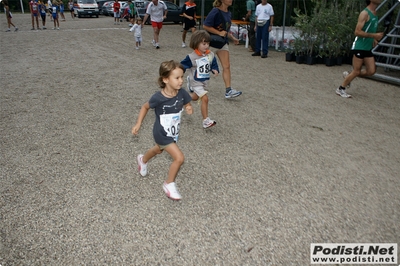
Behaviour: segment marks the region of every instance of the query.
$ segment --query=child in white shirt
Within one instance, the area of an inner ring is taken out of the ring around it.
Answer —
[[[139,46],[141,46],[142,40],[142,33],[141,33],[143,25],[142,24],[142,20],[139,16],[136,20],[135,24],[131,27],[130,32],[133,32],[136,41],[136,45],[135,49],[139,49]]]

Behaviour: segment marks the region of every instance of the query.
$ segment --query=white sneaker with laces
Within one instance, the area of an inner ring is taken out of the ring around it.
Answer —
[[[185,48],[186,46],[186,45],[183,41],[182,43],[182,48]]]
[[[346,93],[347,92],[343,89],[339,89],[341,88],[339,86],[336,90],[336,94],[342,97],[347,98],[351,98],[352,96]]]
[[[143,163],[143,156],[144,155],[140,154],[137,156],[138,168],[140,173],[143,177],[147,175],[147,163]]]
[[[216,123],[216,121],[212,120],[208,117],[207,118],[203,120],[203,128],[206,129],[211,127],[215,125]]]
[[[164,191],[169,198],[173,200],[180,200],[182,197],[179,193],[176,186],[175,182],[172,182],[168,184],[165,182],[164,181],[163,187]]]

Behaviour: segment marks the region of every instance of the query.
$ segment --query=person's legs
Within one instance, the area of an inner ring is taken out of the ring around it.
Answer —
[[[179,148],[176,143],[169,144],[165,149],[171,156],[173,160],[173,161],[170,166],[168,174],[168,177],[166,181],[167,184],[174,182],[182,164],[184,163],[184,156],[182,152]]]
[[[255,36],[256,36],[254,29],[255,25],[255,22],[251,21],[250,22],[250,27],[248,33],[249,43],[250,47],[253,52],[256,50],[256,40]]]
[[[341,87],[346,88],[348,84],[350,84],[354,79],[355,78],[361,74],[362,70],[362,66],[364,62],[364,59],[357,58],[356,56],[353,56],[353,62],[352,60],[353,65],[353,69],[342,82]]]
[[[153,37],[155,42],[158,43],[159,39],[159,29],[157,27],[153,27]]]
[[[185,43],[186,38],[187,30],[184,29],[182,35],[182,42]]]
[[[163,152],[157,144],[156,144],[145,153],[142,158],[142,162],[145,164],[147,164],[149,160],[157,155],[162,153]]]
[[[260,54],[261,50],[262,31],[262,27],[258,26],[257,25],[256,34],[256,41],[255,50],[255,54]]]
[[[264,56],[268,55],[269,36],[269,20],[262,28],[262,53]]]
[[[32,31],[34,28],[34,15],[35,14],[31,13],[31,17]]]
[[[360,73],[360,76],[363,77],[371,76],[375,74],[376,70],[376,66],[374,57],[367,57],[363,59],[365,60],[364,61],[365,69],[362,69]]]
[[[39,24],[38,13],[35,17],[36,21],[37,29],[39,29]]]
[[[222,66],[222,74],[226,89],[231,87],[231,79],[230,62],[229,51],[225,50],[218,50],[216,53],[219,59]]]
[[[206,119],[208,116],[208,104],[209,100],[207,94],[206,94],[202,96],[201,101],[201,112],[203,119]]]
[[[8,28],[10,28],[10,25],[14,27],[15,29],[15,25],[12,23],[11,18],[8,17],[7,20],[8,24]]]
[[[234,98],[241,95],[243,93],[241,92],[231,88],[231,79],[230,62],[229,51],[229,47],[226,43],[226,45],[216,52],[218,58],[222,66],[222,75],[224,80],[225,86],[225,98],[230,99],[230,98]]]

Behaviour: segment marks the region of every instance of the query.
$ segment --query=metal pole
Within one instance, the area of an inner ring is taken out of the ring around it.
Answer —
[[[201,21],[200,19],[201,23],[201,27],[203,27],[204,19],[204,14],[205,4],[205,0],[202,0],[201,15]]]
[[[23,15],[24,13],[24,9],[22,0],[20,0],[21,8]]]
[[[284,3],[284,8],[283,21],[282,36],[282,48],[284,45],[284,40],[285,26],[286,14],[286,10],[287,0],[285,0]]]

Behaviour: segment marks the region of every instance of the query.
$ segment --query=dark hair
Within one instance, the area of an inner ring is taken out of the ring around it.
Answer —
[[[368,6],[371,2],[371,0],[366,0],[366,5]]]
[[[197,49],[201,42],[202,43],[204,41],[209,43],[211,39],[211,38],[208,32],[204,30],[198,30],[193,33],[190,40],[190,48],[195,49]]]
[[[171,72],[177,68],[181,68],[184,72],[184,68],[179,62],[172,60],[170,61],[168,61],[162,62],[159,68],[159,73],[158,84],[161,88],[165,88],[166,86],[166,85],[163,81],[164,78],[168,78],[170,76]]]

